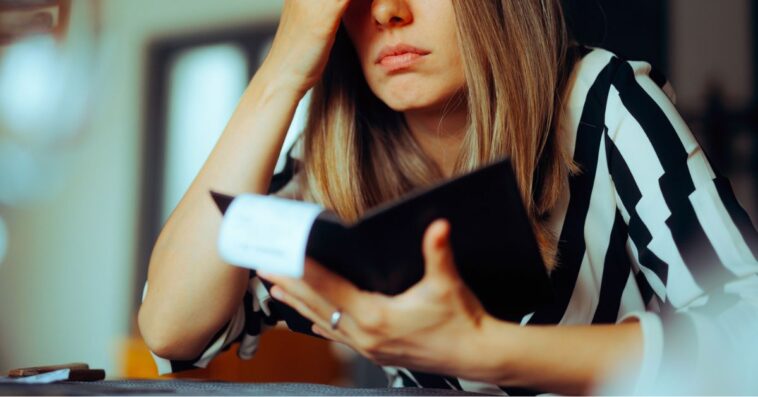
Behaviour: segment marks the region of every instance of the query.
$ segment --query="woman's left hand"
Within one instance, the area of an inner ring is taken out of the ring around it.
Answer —
[[[472,357],[467,344],[477,340],[484,320],[487,315],[480,303],[464,283],[457,271],[449,239],[450,227],[448,221],[438,220],[429,226],[424,235],[422,247],[425,264],[425,274],[419,282],[401,294],[392,296],[362,291],[346,280],[329,271],[314,260],[306,258],[304,278],[300,279],[269,275],[258,274],[276,285],[270,290],[272,296],[292,307],[314,323],[313,330],[316,334],[350,346],[369,359],[381,365],[401,366],[423,371],[457,375],[477,361],[477,357]],[[330,327],[331,316],[338,308],[343,314],[336,329]]]

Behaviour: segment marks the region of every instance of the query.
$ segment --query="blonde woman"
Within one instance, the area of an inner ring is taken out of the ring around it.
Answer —
[[[723,322],[737,307],[744,322],[758,319],[755,303],[743,298],[758,285],[754,227],[734,198],[729,183],[715,173],[669,99],[670,87],[644,63],[623,61],[607,51],[570,46],[559,0],[286,0],[272,49],[249,85],[212,154],[160,234],[150,261],[149,283],[139,315],[140,328],[163,374],[189,365],[202,366],[233,342],[240,342],[239,355],[247,359],[254,352],[261,329],[278,321],[274,303],[285,303],[313,322],[314,333],[346,344],[385,367],[392,386],[426,386],[492,393],[543,391],[570,394],[587,392],[615,377],[639,388],[652,384],[668,357],[686,358],[692,347],[712,343],[704,335],[724,329]],[[288,181],[277,195],[320,203],[350,221],[368,209],[411,190],[470,170],[509,155],[555,289],[556,302],[525,317],[519,325],[491,318],[458,277],[448,238],[450,227],[443,219],[430,224],[423,239],[426,276],[406,293],[392,297],[361,291],[308,259],[304,280],[262,275],[222,263],[215,250],[220,217],[207,192],[211,189],[231,194],[269,191],[276,160],[298,101],[313,88],[309,121],[301,139],[291,153]],[[731,346],[719,338],[719,349]]]

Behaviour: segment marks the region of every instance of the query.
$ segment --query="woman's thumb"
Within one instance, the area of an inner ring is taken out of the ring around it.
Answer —
[[[442,218],[431,223],[427,228],[423,238],[422,249],[425,262],[425,277],[458,275],[455,267],[454,258],[450,240],[450,223]]]

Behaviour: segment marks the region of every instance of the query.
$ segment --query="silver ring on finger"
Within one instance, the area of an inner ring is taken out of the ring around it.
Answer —
[[[336,330],[343,315],[342,311],[338,309],[333,312],[332,312],[330,320],[330,326],[332,330]]]

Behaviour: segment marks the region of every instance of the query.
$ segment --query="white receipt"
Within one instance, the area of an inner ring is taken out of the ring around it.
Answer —
[[[228,263],[273,274],[278,274],[293,277],[301,277],[303,272],[307,241],[312,226],[316,218],[324,209],[319,205],[270,196],[250,194],[236,196],[227,210],[221,225],[218,242],[218,247],[221,258]]]

